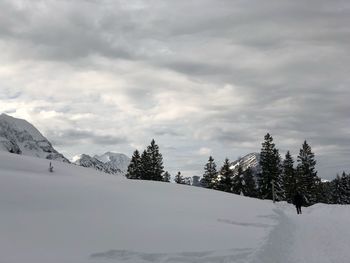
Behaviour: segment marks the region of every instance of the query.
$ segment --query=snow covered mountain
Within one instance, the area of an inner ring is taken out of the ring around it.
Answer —
[[[0,151],[6,151],[12,153],[21,154],[29,156],[33,156],[46,159],[55,160],[61,161],[70,163],[68,159],[54,149],[51,143],[31,124],[25,120],[15,118],[5,114],[0,114]]]
[[[80,166],[96,169],[96,170],[111,174],[120,175],[126,175],[127,168],[130,162],[130,158],[123,154],[117,153],[108,152],[102,155],[95,155],[94,157],[84,154],[78,155],[73,158],[73,163]]]
[[[127,155],[121,153],[107,152],[101,155],[96,155],[93,157],[104,163],[109,165],[110,166],[118,169],[125,175],[127,171],[127,169],[131,160]]]
[[[255,175],[259,172],[261,168],[259,163],[260,159],[260,154],[258,153],[249,153],[243,157],[233,162],[232,161],[231,167],[234,171],[234,172],[238,171],[238,167],[240,164],[243,170],[244,171],[250,167]]]
[[[84,167],[91,168],[97,169],[96,170],[105,172],[106,169],[105,168],[104,163],[103,163],[95,158],[90,156],[91,155],[84,154],[80,154],[82,155],[75,156],[72,161],[73,161],[74,164]]]

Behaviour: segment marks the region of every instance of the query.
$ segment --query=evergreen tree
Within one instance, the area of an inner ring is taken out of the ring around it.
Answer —
[[[179,184],[183,184],[184,182],[184,180],[183,175],[182,177],[180,170],[175,177],[175,183]]]
[[[135,150],[133,154],[129,165],[127,171],[126,177],[129,179],[141,179],[142,176],[141,171],[141,158],[138,150]]]
[[[344,198],[344,200],[343,204],[350,204],[350,174],[346,175],[344,171],[341,179],[342,183],[341,182]]]
[[[243,195],[246,196],[253,197],[257,197],[257,193],[256,182],[255,182],[252,169],[249,167],[244,171],[243,176]]]
[[[342,198],[341,191],[342,193],[341,186],[341,179],[339,175],[337,175],[335,179],[331,181],[331,197],[332,203],[337,204],[341,204],[342,202]]]
[[[140,167],[141,169],[141,175],[140,179],[145,180],[151,180],[152,178],[151,161],[151,159],[147,151],[145,150],[144,150],[141,156],[141,163]]]
[[[332,184],[331,196],[332,202],[336,204],[350,204],[350,175],[346,175],[344,171],[342,175],[342,176],[337,175],[337,177],[332,181],[331,186]]]
[[[204,168],[205,171],[201,180],[201,185],[206,188],[213,188],[214,186],[214,179],[215,179],[217,175],[216,164],[212,156],[210,156],[208,161]]]
[[[276,197],[277,195],[277,199],[282,199],[283,190],[282,186],[281,177],[281,172],[280,157],[278,149],[275,148],[275,144],[273,143],[273,139],[271,135],[267,133],[264,138],[262,145],[260,156],[260,160],[261,172],[258,176],[259,193],[262,199],[273,199],[272,192],[272,182],[274,182]]]
[[[297,169],[299,181],[298,189],[304,196],[308,204],[311,205],[317,202],[317,191],[318,187],[321,182],[317,176],[317,172],[315,169],[316,162],[314,158],[314,154],[311,149],[311,148],[305,140],[299,153],[297,161],[298,163]]]
[[[216,188],[218,190],[228,192],[232,192],[232,182],[233,172],[230,168],[231,165],[229,160],[230,159],[226,158],[223,165],[220,170],[220,174],[219,174],[217,183]]]
[[[297,190],[297,181],[296,172],[294,166],[294,161],[289,151],[286,152],[285,158],[282,165],[282,176],[283,186],[285,193],[285,197],[287,202],[292,202]]]
[[[163,175],[163,181],[166,182],[170,182],[171,178],[171,176],[167,170]]]
[[[322,182],[319,184],[318,191],[318,198],[317,196],[318,202],[327,204],[331,204],[333,203],[332,196],[332,186],[331,182]]]
[[[154,139],[152,139],[151,143],[147,148],[147,154],[149,158],[149,172],[150,172],[149,176],[150,176],[149,180],[162,181],[163,179],[162,175],[164,171],[163,168],[163,159],[161,154],[159,151],[159,146],[156,144]]]
[[[244,174],[243,169],[241,165],[238,165],[237,174],[234,174],[232,181],[232,192],[236,194],[244,194],[244,182],[243,178]]]

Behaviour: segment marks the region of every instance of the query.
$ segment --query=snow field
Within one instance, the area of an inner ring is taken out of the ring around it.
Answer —
[[[49,160],[4,153],[0,153],[0,263],[73,263],[126,262],[130,263],[161,262],[261,262],[272,263],[276,262],[345,263],[350,260],[350,233],[348,223],[350,209],[346,206],[317,205],[304,210],[302,216],[297,216],[293,206],[285,203],[274,204],[270,201],[259,200],[195,187],[158,182],[128,180],[122,177],[100,173],[94,170],[54,161],[54,173],[48,173]]]

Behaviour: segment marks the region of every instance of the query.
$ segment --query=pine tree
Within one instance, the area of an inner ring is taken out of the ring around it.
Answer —
[[[341,204],[342,202],[342,195],[341,179],[339,175],[337,175],[335,179],[331,181],[331,197],[332,203],[337,204]]]
[[[217,175],[216,164],[212,156],[210,156],[208,161],[204,168],[205,171],[201,180],[201,185],[206,188],[213,188],[214,184],[214,179],[215,179]]]
[[[230,162],[228,158],[226,158],[223,165],[220,170],[216,187],[217,190],[228,192],[232,192],[232,182],[233,172],[230,168]]]
[[[234,174],[232,181],[232,192],[236,194],[244,194],[244,182],[243,178],[244,174],[243,169],[241,165],[238,165],[237,174]]]
[[[163,180],[162,181],[166,182],[170,182],[171,178],[171,176],[167,170],[163,175]]]
[[[344,203],[346,204],[350,204],[350,174],[347,174],[346,176],[345,172],[343,172],[343,176],[342,177],[343,181],[342,184],[344,188],[344,198],[345,196]]]
[[[285,197],[287,202],[292,202],[297,190],[297,181],[296,172],[294,166],[294,161],[289,151],[288,150],[283,161],[282,168],[282,176],[283,186],[285,193]]]
[[[179,184],[183,184],[184,182],[184,180],[182,176],[180,170],[175,177],[175,183]]]
[[[298,189],[304,196],[308,204],[311,205],[317,202],[317,192],[318,186],[321,182],[317,176],[317,172],[315,169],[316,162],[314,158],[314,154],[311,149],[311,148],[305,140],[299,153],[297,161],[298,163],[297,169],[299,181],[298,185]]]
[[[327,204],[331,204],[333,203],[332,196],[332,186],[331,182],[322,182],[319,184],[318,191],[318,197],[317,195],[318,202]]]
[[[141,174],[141,158],[138,150],[135,150],[132,157],[129,165],[127,171],[126,177],[129,179],[141,179],[142,175]]]
[[[141,166],[140,164],[141,175],[140,179],[145,180],[151,180],[152,178],[151,161],[151,159],[147,151],[145,150],[144,150],[141,156]]]
[[[149,180],[162,181],[163,179],[162,175],[164,171],[163,168],[163,159],[161,154],[159,151],[159,146],[156,144],[154,139],[152,139],[151,143],[147,148],[147,154],[149,157],[149,168],[150,176]]]
[[[336,204],[350,204],[350,175],[347,175],[344,171],[342,175],[342,176],[337,175],[337,176],[331,183],[332,186],[331,195],[332,202]]]
[[[252,169],[249,167],[244,171],[243,176],[243,195],[246,196],[253,197],[257,197],[257,193],[256,182],[255,182]]]
[[[279,151],[275,147],[272,136],[268,132],[264,138],[262,145],[260,156],[260,160],[261,172],[258,176],[259,193],[262,199],[273,199],[272,192],[272,182],[274,182],[275,190],[278,199],[282,199],[280,194],[284,192],[283,191],[281,179],[281,175],[280,158]]]

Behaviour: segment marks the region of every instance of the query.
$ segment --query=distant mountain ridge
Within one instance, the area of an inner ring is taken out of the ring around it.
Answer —
[[[62,161],[69,163],[71,162],[62,154],[55,150],[50,142],[31,124],[25,120],[12,117],[6,114],[0,114],[0,151],[6,151],[11,153],[20,154],[42,158],[46,159]]]
[[[246,169],[251,168],[254,175],[256,175],[260,172],[261,168],[260,163],[259,165],[260,158],[260,154],[258,153],[249,153],[243,157],[233,162],[232,162],[230,167],[235,173],[238,171],[238,167],[241,166],[244,172]]]
[[[127,170],[131,160],[128,156],[122,153],[107,152],[101,155],[94,155],[94,159],[95,158],[104,163],[110,166],[117,168],[121,171],[121,173],[125,175],[127,172]]]
[[[44,159],[55,160],[70,163],[70,161],[62,154],[55,150],[51,143],[31,124],[25,120],[12,117],[6,114],[0,114],[0,151],[8,152],[23,155],[36,157]],[[92,168],[109,174],[120,175],[125,175],[130,162],[130,158],[124,154],[120,153],[106,152],[106,153],[92,157],[86,154],[82,154],[76,157],[73,161],[73,163],[80,166]]]
[[[117,175],[125,175],[127,171],[127,168],[130,162],[130,158],[124,154],[109,152],[104,153],[106,154],[92,156],[85,154],[78,155],[73,158],[73,163],[77,165],[98,170],[107,173]]]

